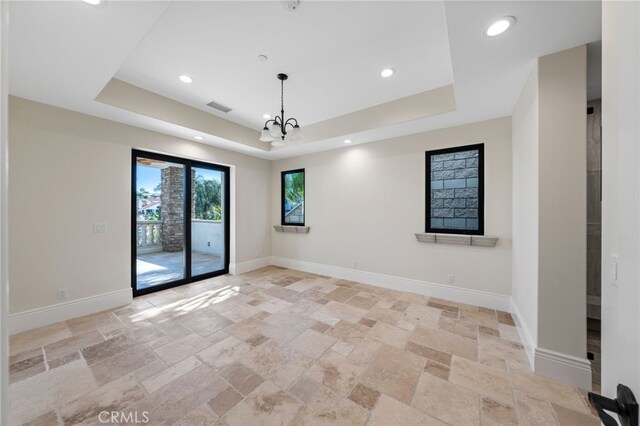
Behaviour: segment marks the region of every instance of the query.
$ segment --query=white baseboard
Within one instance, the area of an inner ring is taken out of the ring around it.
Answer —
[[[349,280],[394,290],[410,292],[423,295],[445,299],[452,301],[480,306],[505,311],[509,310],[510,297],[509,296],[433,283],[412,279],[328,265],[308,262],[293,259],[271,256],[271,264],[273,265],[336,278]]]
[[[21,312],[9,315],[9,332],[11,335],[24,331],[48,325],[78,317],[129,304],[132,302],[132,291],[130,288],[60,303],[53,305]]]
[[[270,257],[264,257],[262,258],[254,259],[247,261],[239,263],[229,264],[229,273],[232,275],[237,275],[245,273],[261,268],[271,265]]]
[[[519,336],[522,344],[523,344],[529,363],[533,371],[535,365],[535,357],[536,341],[532,337],[522,316],[517,306],[511,297],[510,307],[510,311],[514,319]]]
[[[535,365],[534,372],[541,375],[573,385],[584,389],[591,390],[592,378],[591,366],[590,362],[586,359],[556,352],[538,347],[535,350]]]
[[[580,358],[537,347],[537,343],[532,337],[515,302],[511,298],[511,312],[514,317],[519,335],[532,369],[535,373],[566,383],[589,390],[591,389],[591,363],[586,359]]]

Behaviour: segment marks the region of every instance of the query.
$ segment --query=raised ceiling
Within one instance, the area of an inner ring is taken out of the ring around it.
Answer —
[[[116,74],[116,78],[253,128],[261,128],[264,113],[277,114],[280,109],[280,83],[276,78],[277,73],[287,73],[290,78],[285,84],[286,111],[307,125],[453,83],[444,6],[442,2],[322,2],[304,1],[295,12],[289,12],[278,2],[175,2],[169,7],[130,55]],[[222,113],[205,106],[211,100],[232,108],[230,113]],[[393,78],[381,79],[380,70],[391,66],[398,70]],[[177,79],[179,74],[186,74],[194,78],[194,83],[186,85]],[[261,62],[258,55],[266,55],[269,61]]]
[[[342,147],[342,139],[350,138],[357,144],[511,114],[533,62],[539,56],[600,39],[600,3],[591,1],[512,2],[404,1],[303,1],[296,12],[287,12],[278,1],[244,2],[128,2],[110,1],[96,8],[77,0],[64,2],[11,2],[10,53],[10,94],[188,139],[201,133],[208,144],[272,159]],[[279,108],[278,71],[291,75],[285,87],[286,114],[296,116],[309,131],[304,143],[277,149],[255,143],[265,113],[276,114]],[[515,28],[492,40],[481,34],[491,21],[507,14],[518,17]],[[225,115],[204,105],[211,100],[234,109]],[[394,67],[398,72],[387,80],[379,76],[384,67]],[[195,81],[189,85],[179,82],[178,74],[189,74]],[[268,56],[268,62],[258,61],[260,53]]]

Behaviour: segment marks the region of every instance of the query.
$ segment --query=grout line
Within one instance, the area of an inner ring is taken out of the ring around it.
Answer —
[[[49,371],[50,369],[47,358],[45,348],[44,350],[44,346],[41,347],[43,358],[43,362],[45,366],[45,371]]]
[[[56,416],[58,426],[63,426],[64,424],[63,419],[62,421],[62,416],[59,410],[59,408],[53,409]]]

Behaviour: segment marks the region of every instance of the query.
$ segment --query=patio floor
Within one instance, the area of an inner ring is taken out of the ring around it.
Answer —
[[[151,287],[184,278],[184,257],[183,252],[153,252],[155,253],[141,254],[138,255],[136,268],[137,272],[137,288],[142,289]],[[192,252],[192,275],[195,276],[223,269],[224,265],[222,258],[218,256]]]

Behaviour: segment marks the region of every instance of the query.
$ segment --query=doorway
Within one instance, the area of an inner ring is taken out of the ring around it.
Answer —
[[[602,142],[601,99],[595,99],[587,102],[587,255],[587,357],[591,361],[592,373],[592,388],[600,394],[601,374],[601,269],[602,219]]]
[[[229,167],[148,152],[132,150],[132,192],[131,196],[132,214],[132,286],[134,296],[145,294],[228,273],[229,269]]]

